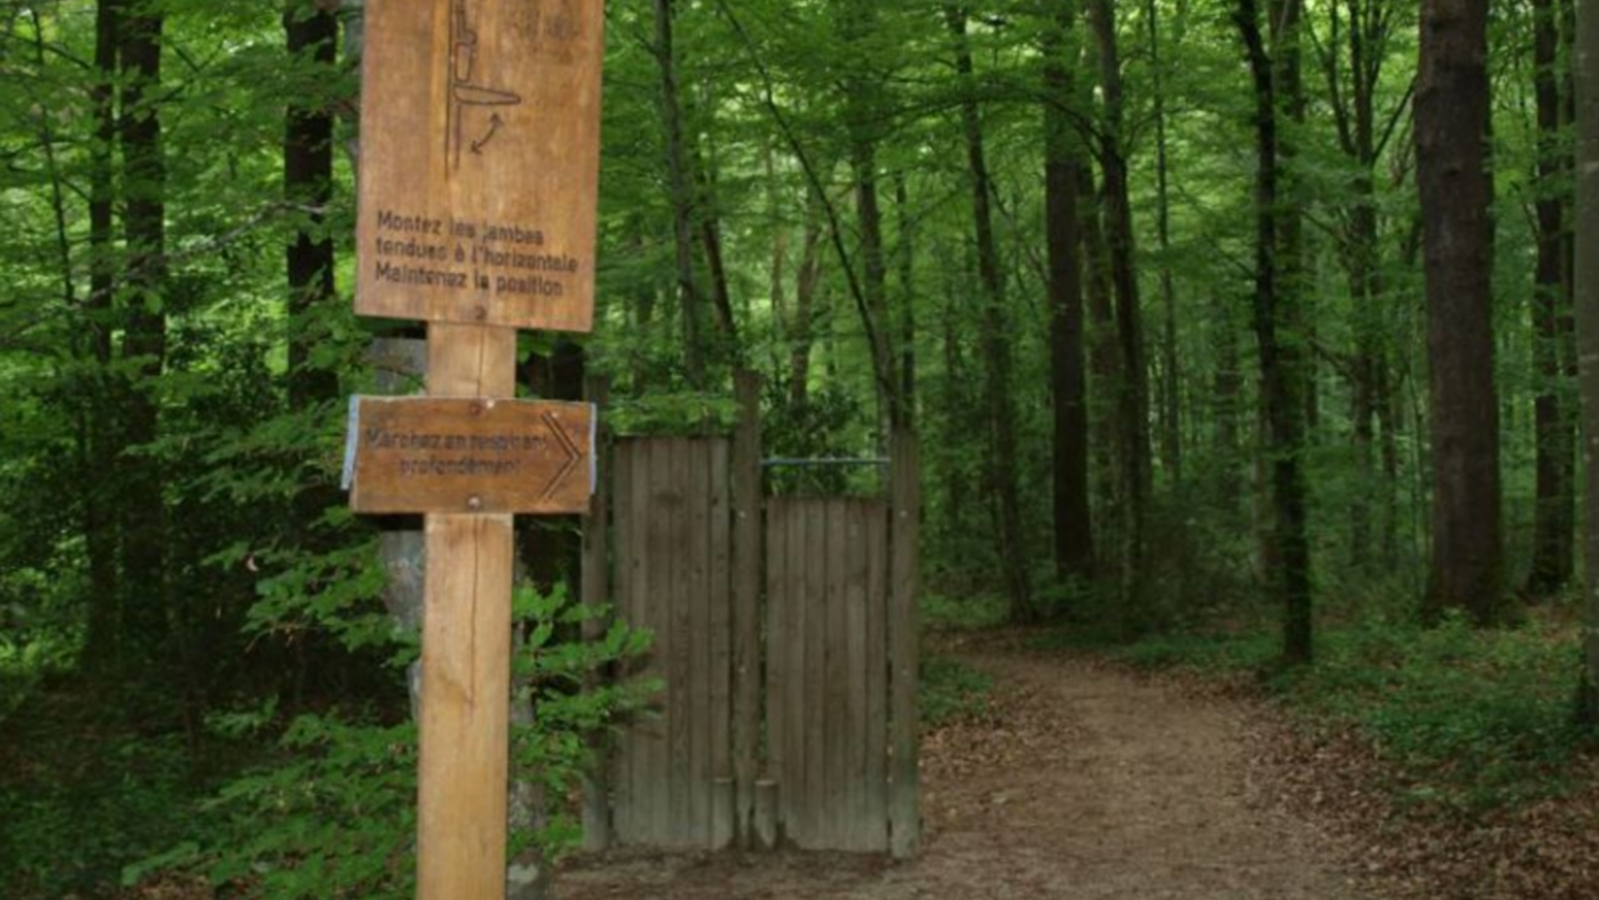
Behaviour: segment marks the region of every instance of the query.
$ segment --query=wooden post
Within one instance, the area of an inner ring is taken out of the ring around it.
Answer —
[[[610,472],[611,460],[603,424],[596,425],[595,462],[598,471],[591,511],[583,524],[582,601],[585,606],[596,609],[611,603],[611,586],[609,562],[609,499],[612,477]],[[610,742],[603,733],[591,739],[592,767],[585,777],[583,808],[584,849],[593,852],[604,850],[611,845],[609,762]],[[584,385],[588,401],[595,405],[597,418],[609,401],[609,380],[602,376],[590,376]],[[613,617],[608,615],[604,618],[591,617],[583,623],[583,639],[591,644],[602,640]],[[598,679],[590,678],[589,687],[595,687]]]
[[[748,843],[751,849],[772,850],[776,849],[781,839],[778,822],[779,814],[778,784],[770,779],[758,779],[754,786],[754,804],[751,823],[751,838]]]
[[[505,894],[509,728],[510,634],[513,550],[511,515],[430,514],[426,517],[427,565],[422,650],[422,703],[419,740],[418,807],[418,900],[501,900]],[[514,397],[515,329],[435,323],[430,324],[428,390],[432,397]]]
[[[735,837],[747,849],[759,843],[758,828],[754,820],[760,717],[761,658],[760,607],[762,508],[761,450],[759,410],[761,383],[759,374],[741,370],[735,377],[739,416],[733,451],[734,510],[733,537],[733,743]]]
[[[890,850],[895,858],[911,858],[919,852],[921,832],[919,797],[919,709],[918,698],[919,656],[918,551],[920,516],[918,448],[915,435],[896,430],[891,439],[891,496],[892,522],[890,576],[889,656],[891,668],[890,728],[891,774],[889,807],[890,823]]]

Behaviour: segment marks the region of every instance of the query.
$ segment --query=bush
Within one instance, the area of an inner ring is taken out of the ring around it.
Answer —
[[[976,715],[984,709],[992,686],[992,677],[971,666],[949,657],[939,656],[924,657],[920,665],[919,698],[922,725],[926,729],[934,729],[966,717]]]
[[[330,713],[295,717],[278,739],[279,760],[232,781],[204,806],[199,837],[125,870],[124,881],[132,885],[154,872],[180,871],[202,875],[219,893],[262,900],[322,900],[326,898],[409,898],[414,892],[416,733],[414,723],[380,723],[367,714]],[[648,634],[615,624],[598,643],[555,643],[556,632],[576,626],[601,612],[567,602],[564,590],[545,596],[523,587],[516,594],[516,620],[527,625],[527,638],[513,661],[522,702],[538,702],[532,723],[513,727],[513,773],[535,773],[550,797],[566,797],[590,763],[587,737],[642,704],[654,686],[640,683],[584,689],[585,677],[603,666],[642,654],[648,645]],[[571,845],[580,834],[569,811],[556,805],[540,834],[513,833],[512,852],[534,840],[552,855]],[[226,720],[248,729],[251,716]]]
[[[1141,666],[1189,668],[1215,674],[1246,672],[1265,677],[1263,684],[1313,725],[1337,730],[1351,724],[1372,743],[1384,765],[1388,790],[1418,814],[1479,814],[1491,809],[1512,807],[1568,790],[1571,761],[1588,746],[1592,737],[1573,723],[1571,702],[1581,663],[1574,633],[1530,623],[1513,630],[1474,629],[1464,617],[1453,617],[1428,630],[1409,620],[1372,615],[1353,625],[1320,632],[1313,666],[1283,670],[1275,667],[1280,648],[1275,633],[1232,636],[1155,635],[1117,652],[1120,658]]]

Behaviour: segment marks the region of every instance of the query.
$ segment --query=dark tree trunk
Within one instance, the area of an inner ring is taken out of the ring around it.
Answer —
[[[1098,154],[1104,179],[1102,194],[1110,275],[1115,295],[1116,334],[1120,356],[1120,380],[1117,385],[1121,490],[1125,508],[1121,574],[1128,599],[1140,597],[1145,549],[1145,517],[1151,486],[1151,467],[1148,430],[1148,379],[1138,285],[1135,268],[1133,226],[1123,132],[1124,100],[1114,11],[1110,0],[1090,0],[1089,12],[1099,51],[1103,120]]]
[[[821,285],[821,271],[822,214],[819,208],[821,201],[811,192],[800,260],[797,269],[794,313],[787,327],[787,338],[789,345],[789,385],[790,403],[797,407],[806,403],[809,396],[809,382],[815,333],[817,298]]]
[[[1246,49],[1256,92],[1257,172],[1255,203],[1257,220],[1255,289],[1253,316],[1260,361],[1262,402],[1266,427],[1265,453],[1270,475],[1272,521],[1270,542],[1277,558],[1271,574],[1274,591],[1283,605],[1284,661],[1293,664],[1307,663],[1312,658],[1312,623],[1305,490],[1301,460],[1304,438],[1301,351],[1282,335],[1284,323],[1291,318],[1284,303],[1293,299],[1280,281],[1279,257],[1283,244],[1279,220],[1281,149],[1279,142],[1279,105],[1276,90],[1279,71],[1265,47],[1256,0],[1238,0],[1236,19]]]
[[[1078,209],[1088,322],[1089,366],[1092,377],[1089,388],[1090,434],[1117,436],[1123,432],[1117,401],[1122,365],[1118,344],[1107,249],[1105,244],[1098,193],[1091,167],[1083,164],[1078,170]],[[1125,530],[1126,506],[1121,499],[1123,483],[1118,477],[1117,441],[1103,439],[1091,442],[1091,480],[1094,494],[1106,514],[1097,518],[1096,541],[1101,553],[1107,543],[1118,544]],[[1110,571],[1119,570],[1121,560],[1101,560],[1112,563]],[[1104,573],[1105,567],[1097,566],[1096,571]]]
[[[1554,0],[1534,0],[1534,78],[1538,132],[1537,253],[1533,302],[1534,357],[1540,389],[1535,399],[1536,490],[1533,556],[1526,589],[1531,598],[1552,596],[1571,578],[1573,567],[1575,515],[1574,482],[1575,447],[1574,418],[1565,402],[1567,365],[1562,352],[1563,324],[1569,317],[1567,254],[1569,221],[1562,183],[1570,171],[1561,133],[1566,121],[1559,68],[1561,35]]]
[[[899,339],[898,358],[900,385],[899,395],[901,426],[914,433],[917,407],[915,338],[916,334],[915,300],[915,229],[911,212],[908,190],[904,174],[901,170],[894,175],[895,200],[898,231],[896,253],[899,289]]]
[[[1582,644],[1583,664],[1575,711],[1577,721],[1591,728],[1599,723],[1599,526],[1599,465],[1594,464],[1599,458],[1599,88],[1599,8],[1586,2],[1573,12],[1575,41],[1574,64],[1578,89],[1573,113],[1577,130],[1575,229],[1580,238],[1576,245],[1574,264],[1574,309],[1580,353],[1580,381],[1583,453],[1585,461],[1583,562],[1585,587],[1582,614],[1584,627]]]
[[[1465,609],[1480,625],[1497,621],[1503,612],[1498,400],[1494,381],[1491,273],[1493,249],[1492,186],[1488,165],[1489,81],[1486,67],[1488,0],[1423,0],[1415,122],[1423,234],[1430,369],[1429,387],[1433,464],[1432,557],[1423,613],[1434,622],[1449,608]]]
[[[1170,195],[1170,169],[1165,88],[1165,72],[1162,54],[1159,7],[1156,0],[1146,0],[1144,13],[1147,20],[1156,157],[1156,233],[1160,259],[1158,267],[1159,288],[1163,321],[1161,339],[1160,438],[1159,442],[1162,465],[1171,484],[1182,483],[1182,460],[1181,375],[1177,328],[1177,303],[1171,262]]]
[[[166,358],[167,263],[165,257],[165,205],[166,173],[159,108],[163,14],[143,4],[128,8],[121,24],[120,66],[123,80],[122,148],[125,170],[125,231],[128,255],[121,355],[131,376],[123,398],[121,447],[124,451],[119,470],[122,553],[122,645],[147,660],[158,659],[169,634],[165,556],[167,536],[163,464],[157,455],[145,453],[159,437],[158,383]]]
[[[694,191],[690,176],[673,37],[675,0],[654,0],[655,53],[660,71],[663,120],[668,181],[672,209],[677,293],[681,315],[684,371],[689,384],[697,389],[706,387],[706,352],[702,304],[696,277],[694,258],[695,226]]]
[[[1065,3],[1058,5],[1052,19],[1046,22],[1044,85],[1046,229],[1048,248],[1048,292],[1050,301],[1054,483],[1053,503],[1055,568],[1061,582],[1092,579],[1094,572],[1094,546],[1089,497],[1089,442],[1084,343],[1084,298],[1081,272],[1079,214],[1077,193],[1082,165],[1078,139],[1066,110],[1074,103],[1075,92],[1066,58],[1067,35],[1074,24],[1075,10]]]
[[[112,668],[119,650],[117,635],[120,622],[117,554],[119,541],[114,491],[101,474],[117,471],[115,407],[111,394],[113,299],[115,287],[114,149],[116,140],[116,90],[119,37],[119,0],[100,0],[96,7],[95,84],[91,92],[96,126],[91,153],[91,177],[89,211],[90,292],[84,309],[92,372],[87,388],[90,393],[84,504],[84,527],[89,576],[89,613],[84,658],[91,667]]]
[[[1386,467],[1379,471],[1377,460],[1378,425],[1388,420],[1390,376],[1385,329],[1388,305],[1378,257],[1380,232],[1375,190],[1375,170],[1380,154],[1375,103],[1392,28],[1391,0],[1345,0],[1349,20],[1345,23],[1337,3],[1329,7],[1332,36],[1324,60],[1341,149],[1357,171],[1351,183],[1342,258],[1351,291],[1354,344],[1351,375],[1352,424],[1357,470],[1363,483],[1386,485],[1381,491],[1356,491],[1350,506],[1350,555],[1355,566],[1370,567],[1391,563],[1392,534],[1387,533],[1395,515],[1392,482],[1386,480]],[[1382,553],[1375,553],[1373,505],[1380,507],[1383,527]],[[1348,78],[1341,81],[1338,63],[1347,43]],[[1383,427],[1384,453],[1392,442],[1391,421]]]
[[[844,118],[849,140],[849,158],[858,220],[862,277],[860,286],[864,320],[868,323],[868,334],[879,394],[891,431],[905,422],[900,395],[900,380],[893,375],[898,366],[891,344],[896,333],[889,312],[883,219],[879,183],[878,147],[882,139],[884,112],[881,76],[872,69],[876,63],[858,48],[877,28],[874,3],[853,0],[842,5],[838,26],[850,61],[844,67]]]
[[[710,284],[710,294],[717,328],[715,344],[717,362],[742,366],[737,324],[723,250],[722,229],[716,195],[716,171],[701,152],[699,140],[690,143],[693,150],[691,157],[697,194],[693,207],[698,219],[698,230]],[[695,128],[709,131],[709,124],[702,123]]]
[[[337,395],[337,376],[332,370],[310,366],[311,347],[317,340],[312,311],[335,300],[334,242],[325,225],[333,191],[333,112],[325,106],[307,107],[292,97],[286,113],[283,153],[285,198],[291,205],[300,208],[301,226],[286,251],[290,326],[288,389],[290,407],[299,411]],[[294,66],[314,66],[333,78],[338,36],[337,18],[325,5],[305,0],[290,0],[284,16],[287,51]]]
[[[974,87],[974,69],[967,38],[965,13],[959,7],[945,6],[945,16],[955,43],[957,71],[964,89],[961,110],[974,206],[979,280],[983,291],[982,340],[985,369],[984,390],[992,444],[989,479],[997,499],[999,552],[1011,620],[1019,624],[1037,620],[1037,609],[1031,602],[1028,568],[1023,545],[1018,464],[1019,458],[1012,381],[1011,335],[1005,302],[1003,277],[993,227],[991,205],[993,188],[986,161],[983,137]]]

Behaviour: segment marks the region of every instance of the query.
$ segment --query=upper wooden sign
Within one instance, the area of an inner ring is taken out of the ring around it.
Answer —
[[[594,413],[590,404],[474,398],[364,397],[352,397],[346,452],[345,487],[351,491],[351,508],[358,513],[587,514],[594,484]]]
[[[583,332],[592,328],[604,0],[382,0],[367,4],[361,115],[362,125],[359,189],[357,312],[377,316]]]

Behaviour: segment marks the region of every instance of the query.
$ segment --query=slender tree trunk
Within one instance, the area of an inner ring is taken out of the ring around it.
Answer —
[[[1352,407],[1354,439],[1358,474],[1365,483],[1392,484],[1379,473],[1376,448],[1377,428],[1391,403],[1385,389],[1389,382],[1384,323],[1387,307],[1379,262],[1379,222],[1375,190],[1375,169],[1379,155],[1376,127],[1376,100],[1390,27],[1384,0],[1347,0],[1349,15],[1347,37],[1351,92],[1347,108],[1340,106],[1337,112],[1341,146],[1357,172],[1350,185],[1352,199],[1348,208],[1344,260],[1351,291],[1354,341]],[[1392,519],[1394,501],[1391,489],[1373,492],[1357,491],[1351,500],[1350,553],[1357,567],[1389,562],[1389,556],[1373,560],[1373,505],[1381,506],[1385,522]],[[1329,10],[1334,29],[1334,46],[1328,51],[1336,61],[1339,11],[1335,3]],[[1337,99],[1336,69],[1329,64],[1329,86]],[[1384,427],[1384,441],[1392,441],[1388,426]]]
[[[1422,214],[1430,369],[1429,394],[1433,440],[1432,560],[1422,612],[1435,622],[1447,608],[1465,609],[1481,625],[1501,617],[1503,585],[1499,456],[1499,408],[1494,379],[1491,274],[1493,249],[1492,184],[1488,169],[1489,81],[1486,67],[1488,0],[1422,0],[1421,45],[1415,115],[1419,185]]]
[[[945,5],[945,18],[955,42],[957,72],[964,90],[961,112],[973,196],[979,279],[983,291],[982,340],[986,371],[984,385],[992,444],[990,472],[998,507],[999,555],[1013,623],[1035,622],[1038,613],[1031,601],[1027,560],[1023,546],[1018,465],[1019,457],[1012,390],[1011,336],[991,209],[992,189],[974,86],[974,68],[967,39],[966,14],[958,7]]]
[[[681,312],[684,368],[686,379],[695,388],[706,387],[706,352],[702,305],[694,264],[695,218],[693,185],[690,177],[673,36],[675,0],[654,0],[655,53],[660,71],[668,185],[672,204],[677,293]]]
[[[1156,158],[1156,232],[1159,254],[1158,277],[1163,321],[1161,338],[1160,447],[1162,465],[1170,482],[1175,485],[1182,482],[1182,449],[1181,386],[1183,382],[1178,349],[1177,306],[1173,273],[1170,261],[1171,245],[1170,158],[1167,133],[1165,71],[1162,54],[1159,6],[1155,0],[1146,0],[1145,6],[1152,85],[1152,96]]]
[[[91,666],[112,668],[119,650],[118,518],[115,505],[116,491],[98,474],[117,471],[116,414],[110,369],[113,356],[112,334],[115,281],[114,154],[116,139],[116,90],[120,0],[100,0],[96,7],[95,82],[92,93],[96,130],[91,148],[91,177],[89,211],[90,292],[84,307],[92,374],[89,385],[90,413],[87,428],[87,469],[85,473],[84,531],[88,560],[90,605],[84,658]]]
[[[1145,545],[1145,518],[1151,486],[1151,472],[1148,431],[1148,372],[1145,358],[1142,317],[1134,257],[1135,248],[1123,130],[1124,96],[1113,6],[1109,0],[1090,0],[1089,15],[1098,45],[1103,103],[1102,139],[1099,146],[1099,157],[1104,178],[1103,199],[1110,275],[1115,293],[1116,332],[1120,357],[1120,376],[1117,395],[1122,492],[1126,508],[1122,546],[1121,575],[1128,600],[1141,596]]]
[[[1577,129],[1575,229],[1576,233],[1574,306],[1579,347],[1584,471],[1584,538],[1583,666],[1576,706],[1576,719],[1589,727],[1599,725],[1599,8],[1584,2],[1575,11],[1576,125]]]
[[[160,116],[161,55],[164,20],[162,13],[143,4],[128,8],[122,21],[120,59],[123,82],[122,150],[125,168],[125,229],[128,252],[126,306],[123,317],[122,356],[133,380],[126,389],[121,422],[124,453],[120,466],[122,559],[122,635],[124,643],[148,659],[157,659],[169,635],[166,582],[167,522],[162,461],[155,455],[141,452],[150,449],[159,437],[158,381],[163,371],[167,348],[166,305],[168,284],[165,239],[166,172]]]
[[[693,209],[698,219],[698,231],[709,279],[712,308],[715,314],[717,362],[731,362],[735,368],[741,365],[737,323],[724,256],[721,222],[716,196],[717,175],[713,164],[707,161],[698,140],[692,140],[691,162],[696,193]],[[695,131],[708,131],[713,123],[698,123]]]
[[[1561,145],[1564,110],[1560,87],[1560,30],[1554,0],[1534,0],[1534,80],[1538,134],[1537,251],[1533,305],[1533,352],[1539,387],[1534,409],[1536,491],[1533,558],[1525,590],[1534,599],[1554,595],[1571,577],[1573,565],[1574,505],[1574,446],[1573,419],[1563,398],[1566,366],[1561,354],[1562,324],[1569,314],[1566,264],[1568,216],[1561,182],[1569,171]]]
[[[893,342],[895,330],[890,316],[882,208],[879,186],[878,148],[882,138],[884,111],[881,77],[873,68],[876,63],[860,50],[860,45],[877,27],[874,3],[851,0],[841,5],[838,23],[842,41],[851,60],[842,68],[845,86],[844,117],[849,140],[849,156],[859,228],[863,316],[872,326],[868,330],[880,398],[891,429],[904,422]]]
[[[1280,177],[1279,104],[1276,90],[1280,71],[1265,47],[1256,0],[1238,0],[1236,19],[1246,49],[1256,92],[1257,176],[1255,201],[1257,222],[1254,321],[1260,359],[1262,397],[1266,427],[1265,449],[1271,484],[1272,544],[1278,560],[1271,575],[1274,591],[1283,605],[1284,661],[1293,665],[1311,661],[1313,644],[1305,490],[1301,461],[1304,438],[1300,350],[1282,334],[1288,315],[1285,305],[1293,296],[1280,281],[1279,256],[1285,246],[1279,228]]]
[[[797,407],[804,405],[809,398],[809,382],[816,329],[818,294],[821,288],[821,248],[823,229],[820,201],[813,192],[808,192],[809,200],[800,261],[797,269],[794,313],[786,329],[789,346],[789,384],[790,402]]]
[[[1056,576],[1064,583],[1092,579],[1094,572],[1094,546],[1090,503],[1088,418],[1084,344],[1084,301],[1077,192],[1083,163],[1067,109],[1076,102],[1067,57],[1068,36],[1077,17],[1071,3],[1060,3],[1044,26],[1044,85],[1046,232],[1048,247],[1048,292],[1050,301],[1054,480],[1053,507]]]
[[[283,149],[285,198],[290,204],[301,208],[301,225],[286,252],[290,329],[288,387],[290,407],[300,411],[314,403],[333,399],[338,391],[336,373],[326,369],[315,370],[309,363],[312,346],[317,340],[313,311],[335,300],[334,243],[325,226],[333,192],[333,114],[325,105],[310,108],[291,98],[287,108]],[[283,18],[287,50],[295,66],[313,65],[333,78],[337,52],[338,24],[335,14],[321,4],[302,0],[289,0]]]
[[[1122,362],[1118,344],[1107,250],[1102,225],[1099,196],[1091,167],[1085,164],[1078,169],[1078,207],[1088,323],[1089,367],[1092,377],[1089,388],[1090,434],[1122,435],[1121,414],[1117,401],[1122,374]],[[1096,520],[1096,544],[1101,555],[1106,545],[1119,546],[1126,531],[1127,506],[1122,500],[1123,480],[1116,476],[1120,466],[1117,440],[1090,441],[1091,481],[1103,513]],[[1111,564],[1110,571],[1119,573],[1123,560],[1105,558],[1098,561]],[[1096,564],[1096,572],[1106,573],[1105,566]]]
[[[902,170],[893,174],[898,231],[895,257],[897,261],[899,291],[899,338],[898,359],[900,382],[901,425],[914,431],[917,405],[915,340],[916,334],[915,231],[906,180]]]

